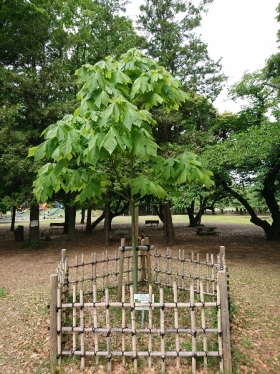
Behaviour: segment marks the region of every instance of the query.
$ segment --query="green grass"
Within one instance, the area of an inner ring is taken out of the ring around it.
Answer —
[[[202,224],[213,223],[245,224],[253,225],[250,221],[250,216],[245,214],[241,215],[233,213],[218,214],[212,215],[211,213],[207,213],[202,216]],[[53,218],[40,219],[40,227],[48,226],[52,222],[64,222],[64,217],[56,218],[58,217],[51,217]],[[174,223],[182,223],[188,225],[189,221],[188,215],[173,215],[172,218]],[[113,219],[113,223],[118,224],[130,224],[131,220],[131,217],[126,215],[127,216],[119,216]],[[20,220],[15,223],[16,227],[18,225],[29,226],[29,212],[25,212],[23,216],[24,220],[18,219]],[[158,219],[158,216],[154,215],[139,216],[139,223],[144,224],[146,219]],[[81,215],[79,210],[77,216],[76,223],[79,224]],[[267,214],[262,217],[268,221],[271,221],[271,217]],[[92,217],[92,222],[98,217],[98,213]]]
[[[219,214],[213,215],[207,214],[203,215],[201,224],[204,224],[208,222],[213,223],[222,223],[239,224],[243,224],[254,225],[250,221],[250,215],[224,214]],[[182,223],[189,224],[189,219],[187,215],[172,215],[172,219],[174,223]],[[130,216],[121,216],[114,218],[113,223],[130,223]],[[139,216],[139,223],[144,224],[146,219],[158,219],[158,216]],[[268,221],[270,220],[270,216],[266,216]]]
[[[5,297],[6,296],[8,292],[5,288],[1,287],[0,290],[0,297]]]

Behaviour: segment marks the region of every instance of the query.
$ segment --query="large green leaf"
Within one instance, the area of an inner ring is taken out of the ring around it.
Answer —
[[[110,155],[113,153],[116,148],[118,144],[117,139],[114,128],[110,128],[105,137],[104,138],[103,142],[101,145],[101,147],[103,147],[108,151]]]

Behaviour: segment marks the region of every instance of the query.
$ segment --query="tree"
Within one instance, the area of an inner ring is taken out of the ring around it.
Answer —
[[[210,172],[203,168],[194,155],[184,153],[181,157],[165,159],[157,154],[158,146],[153,139],[151,128],[155,121],[149,111],[153,106],[162,105],[166,110],[177,109],[186,96],[176,79],[155,61],[142,55],[138,50],[132,49],[117,59],[110,57],[93,65],[86,65],[80,68],[77,73],[79,80],[83,85],[78,96],[81,103],[73,115],[66,116],[56,124],[52,125],[44,131],[45,141],[40,145],[30,150],[29,155],[34,157],[36,161],[46,158],[53,161],[46,164],[39,170],[37,178],[34,183],[34,193],[39,201],[47,199],[55,191],[62,189],[66,192],[75,192],[77,201],[83,202],[87,199],[100,199],[109,187],[122,195],[130,204],[132,216],[132,238],[134,275],[133,279],[134,291],[137,292],[137,260],[135,230],[135,206],[138,200],[147,194],[152,194],[164,199],[167,190],[176,183],[202,183],[208,187],[212,184]],[[149,163],[144,175],[141,167],[141,163]]]
[[[259,226],[264,230],[267,240],[280,240],[280,215],[278,202],[279,198],[280,162],[280,126],[279,122],[271,122],[267,120],[258,125],[252,126],[246,131],[231,135],[224,141],[206,150],[204,155],[213,166],[213,171],[215,176],[216,184],[222,186],[226,192],[239,201],[251,215],[251,222]],[[256,207],[252,206],[252,201],[247,194],[246,186],[252,186],[255,195],[264,200],[268,210],[270,211],[273,220],[272,224],[257,216]]]
[[[260,71],[257,71],[252,73],[246,72],[240,81],[232,86],[228,95],[234,100],[239,99],[245,99],[246,104],[244,105],[239,113],[239,118],[238,122],[240,128],[235,131],[243,131],[254,125],[260,125],[267,115],[269,110],[277,105],[276,92],[275,87],[267,82],[264,72]]]
[[[214,0],[204,0],[199,2],[176,0],[147,0],[140,7],[140,14],[137,21],[137,25],[146,38],[147,42],[146,47],[149,55],[154,58],[175,76],[179,77],[189,90],[202,95],[213,102],[221,91],[225,77],[221,72],[221,65],[220,61],[215,62],[210,58],[207,50],[207,46],[194,32],[200,25],[202,17],[202,13],[207,11],[208,6]]]
[[[37,145],[41,142],[40,135],[45,128],[58,120],[78,106],[76,95],[78,91],[74,71],[83,64],[88,62],[95,63],[109,54],[119,54],[136,45],[141,44],[143,37],[138,37],[133,28],[132,21],[120,16],[125,7],[126,1],[107,0],[103,1],[78,0],[64,2],[60,0],[49,1],[35,0],[28,1],[20,0],[0,1],[0,117],[1,131],[3,136],[0,148],[0,157],[1,161],[0,170],[2,176],[0,198],[18,205],[27,198],[31,198],[31,191],[32,181],[35,176],[29,162],[25,160],[26,148]]]
[[[168,1],[148,0],[140,8],[140,14],[137,21],[137,25],[147,40],[146,48],[150,56],[156,59],[169,71],[183,82],[185,90],[188,94],[188,98],[182,105],[177,113],[173,111],[168,114],[161,108],[154,109],[153,114],[157,122],[157,126],[153,130],[154,137],[161,147],[166,143],[163,151],[170,152],[170,143],[174,144],[172,149],[179,149],[178,144],[183,144],[182,137],[186,141],[189,134],[187,147],[190,148],[190,144],[198,143],[199,139],[203,143],[207,139],[206,132],[209,128],[209,118],[216,115],[214,108],[211,114],[211,103],[221,91],[222,85],[226,78],[221,71],[220,61],[213,61],[208,54],[207,45],[196,35],[196,31],[200,25],[202,14],[206,11],[213,0],[197,1],[168,0]],[[163,211],[169,214],[170,218],[167,222],[171,222],[171,213],[168,209]],[[173,240],[166,238],[167,242]],[[197,152],[196,148],[191,150]],[[171,232],[171,226],[168,231]]]

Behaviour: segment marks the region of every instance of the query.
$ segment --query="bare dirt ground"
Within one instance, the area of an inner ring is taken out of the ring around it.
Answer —
[[[252,225],[219,224],[215,224],[220,234],[216,236],[198,236],[194,229],[175,223],[176,247],[185,249],[185,252],[206,253],[218,254],[220,245],[225,246],[227,262],[230,278],[230,297],[236,307],[232,324],[232,341],[234,373],[267,373],[276,374],[280,372],[280,243],[267,242],[261,229]],[[43,248],[34,250],[20,248],[20,243],[14,242],[14,236],[7,227],[0,225],[0,288],[8,291],[7,295],[0,297],[0,313],[1,317],[0,332],[0,373],[26,374],[31,373],[51,373],[48,360],[49,356],[49,319],[47,306],[49,302],[49,278],[56,270],[62,248],[66,248],[69,258],[81,253],[88,255],[92,252],[101,253],[104,248],[102,226],[98,226],[92,235],[85,235],[82,226],[78,227],[75,241],[67,241],[67,237],[61,234],[61,229],[51,229],[52,241],[43,242]],[[163,230],[157,228],[143,228],[144,232],[151,237],[152,244],[165,248],[163,241]],[[66,362],[62,369],[56,369],[55,373],[80,373],[78,362]],[[87,367],[83,373],[103,373],[103,367]],[[112,241],[109,251],[114,251],[119,245],[119,241]],[[132,373],[127,369],[115,368],[114,373]],[[174,369],[167,367],[167,373],[175,373]],[[113,228],[125,228],[125,225],[113,225]],[[205,370],[199,373],[209,373]]]

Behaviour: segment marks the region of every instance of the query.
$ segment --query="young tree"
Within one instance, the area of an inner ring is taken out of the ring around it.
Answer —
[[[76,72],[82,85],[78,97],[81,102],[73,116],[68,115],[56,124],[52,125],[44,131],[45,141],[40,145],[30,150],[29,155],[34,156],[36,161],[46,158],[53,161],[46,164],[39,170],[37,178],[34,183],[34,192],[38,201],[45,200],[55,191],[61,190],[76,192],[76,200],[82,202],[88,199],[99,198],[110,188],[122,195],[130,204],[132,223],[132,238],[134,275],[133,277],[134,291],[137,292],[137,261],[134,212],[137,201],[147,194],[152,194],[164,199],[167,190],[177,183],[201,183],[208,187],[212,184],[211,175],[192,154],[183,154],[176,158],[165,159],[157,154],[158,146],[152,137],[152,127],[155,122],[149,110],[155,106],[162,105],[166,110],[177,109],[186,96],[177,80],[155,61],[142,55],[138,50],[132,49],[117,59],[110,57],[94,65],[85,65]],[[149,166],[144,170],[140,165],[146,162]]]

